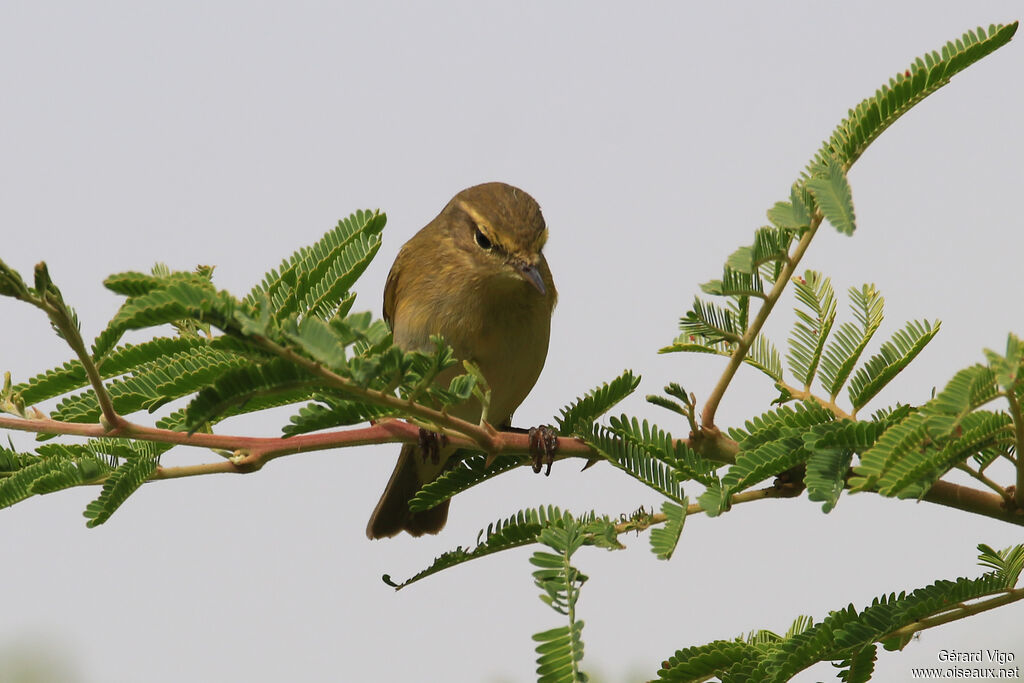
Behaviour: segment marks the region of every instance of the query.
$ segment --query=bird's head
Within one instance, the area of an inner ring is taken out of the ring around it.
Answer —
[[[547,228],[539,206],[531,196],[522,190],[502,182],[491,182],[467,188],[456,195],[445,209],[451,219],[454,233],[450,237],[480,271],[513,283],[517,281],[527,283],[544,297],[554,293],[542,251],[548,236]]]

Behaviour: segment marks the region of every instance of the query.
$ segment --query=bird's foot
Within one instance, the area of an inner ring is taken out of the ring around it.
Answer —
[[[440,460],[440,450],[449,443],[446,435],[420,428],[418,438],[418,444],[424,463],[429,459],[434,465],[439,464]]]
[[[549,476],[558,444],[558,433],[552,426],[543,425],[530,428],[528,433],[530,453],[533,458],[533,471],[538,474],[546,464],[545,476]]]

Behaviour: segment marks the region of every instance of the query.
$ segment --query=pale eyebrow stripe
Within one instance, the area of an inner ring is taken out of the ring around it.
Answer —
[[[470,205],[463,200],[458,200],[457,204],[461,210],[465,212],[479,225],[485,226],[493,233],[494,229],[486,219]]]

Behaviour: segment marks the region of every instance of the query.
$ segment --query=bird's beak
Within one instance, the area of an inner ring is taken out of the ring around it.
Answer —
[[[520,271],[525,280],[531,284],[541,295],[546,295],[546,288],[542,278],[536,266],[529,264],[525,264],[520,267]]]

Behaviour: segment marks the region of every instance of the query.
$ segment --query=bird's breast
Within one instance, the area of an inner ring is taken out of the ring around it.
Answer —
[[[482,288],[454,297],[450,291],[433,292],[420,290],[415,297],[404,297],[397,303],[393,323],[395,342],[404,349],[431,351],[430,336],[440,334],[451,345],[457,358],[474,362],[479,366],[492,391],[488,422],[497,425],[504,423],[532,389],[544,365],[548,347],[551,307],[545,299],[523,283],[525,296],[487,296]],[[474,421],[479,419],[481,407],[474,399],[455,408],[451,412],[464,419]],[[465,370],[459,364],[442,374],[437,381],[444,384]]]

